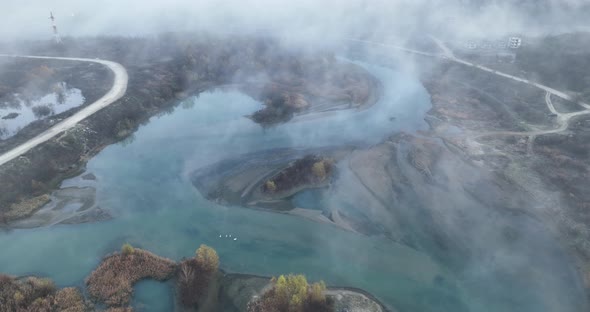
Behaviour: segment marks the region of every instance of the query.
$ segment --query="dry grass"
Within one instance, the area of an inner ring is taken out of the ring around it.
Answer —
[[[133,309],[129,307],[118,307],[114,308],[110,308],[105,312],[133,312]]]
[[[9,211],[4,214],[5,221],[10,221],[24,218],[30,216],[50,201],[50,197],[47,193],[30,199],[24,200],[18,203],[11,205]]]
[[[83,312],[89,310],[83,297],[77,288],[65,288],[56,292],[55,286],[51,280],[34,277],[30,277],[23,279],[18,279],[4,275],[0,275],[0,312],[40,312],[53,311],[76,312]]]
[[[77,288],[70,287],[59,290],[55,296],[55,303],[57,307],[57,311],[70,312],[83,312],[88,310],[85,304],[84,298],[80,292]]]
[[[149,278],[162,281],[171,278],[176,270],[176,263],[172,260],[158,256],[147,251],[139,249],[134,249],[134,253],[126,255],[119,253],[106,257],[99,266],[86,280],[87,290],[91,297],[112,307],[119,307],[129,304],[133,291],[133,285],[140,280]]]

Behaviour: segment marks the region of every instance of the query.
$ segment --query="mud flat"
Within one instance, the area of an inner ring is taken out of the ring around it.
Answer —
[[[95,222],[108,220],[112,218],[109,212],[98,206],[95,201],[96,191],[93,187],[70,187],[54,191],[50,196],[50,202],[46,204],[26,219],[18,220],[8,224],[9,228],[31,228],[61,224],[76,224],[90,222]]]
[[[290,168],[293,173],[298,172],[298,168],[292,168],[293,164],[309,155],[318,161],[329,158],[338,161],[354,147],[330,148],[300,150],[284,149],[266,151],[238,156],[236,159],[223,161],[219,163],[197,170],[190,175],[194,186],[210,200],[229,205],[240,205],[261,208],[275,209],[280,211],[289,210],[295,208],[288,201],[293,195],[307,189],[327,187],[331,177],[326,177],[320,181],[306,181],[303,176],[312,176],[311,164],[307,173],[303,174],[298,182],[288,183],[289,177],[285,177],[284,189],[277,189],[273,192],[266,190],[268,182]]]

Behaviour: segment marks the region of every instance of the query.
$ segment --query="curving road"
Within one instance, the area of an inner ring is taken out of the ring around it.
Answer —
[[[581,111],[569,113],[561,113],[556,110],[551,100],[551,92],[546,92],[545,100],[548,108],[556,117],[557,124],[560,125],[556,128],[547,130],[521,131],[523,132],[513,131],[494,131],[471,135],[471,137],[475,139],[479,138],[499,135],[500,136],[529,136],[534,137],[547,134],[553,134],[562,132],[567,130],[569,126],[571,119],[575,117],[583,115],[590,114],[590,109],[586,109]]]
[[[53,138],[62,132],[71,128],[81,121],[114,102],[122,97],[126,92],[128,81],[128,75],[126,70],[121,64],[110,61],[95,59],[59,57],[37,56],[21,56],[0,54],[0,57],[43,59],[72,61],[87,62],[91,62],[101,64],[109,68],[115,75],[112,88],[102,97],[95,102],[87,106],[71,116],[65,119],[33,138],[5,153],[0,156],[0,166],[24,154],[35,147]]]
[[[431,38],[439,47],[443,52],[443,54],[426,52],[407,48],[392,44],[385,43],[366,40],[352,39],[346,39],[346,41],[355,42],[386,47],[409,53],[426,56],[446,59],[450,61],[468,66],[519,82],[541,89],[549,93],[565,100],[577,103],[587,109],[590,109],[590,104],[582,102],[577,102],[575,98],[563,92],[539,83],[534,82],[529,80],[492,69],[488,67],[466,61],[458,58],[453,54],[452,50],[445,45],[442,41],[431,36]]]
[[[530,86],[538,88],[546,92],[545,100],[549,111],[556,116],[558,125],[555,129],[520,132],[510,131],[500,131],[488,132],[470,135],[474,139],[488,136],[501,135],[529,136],[534,137],[540,135],[563,132],[569,127],[570,120],[575,117],[582,115],[590,114],[590,104],[578,101],[573,97],[563,92],[533,81],[498,71],[485,66],[473,63],[457,58],[451,49],[446,46],[442,41],[432,36],[429,36],[441,50],[443,54],[425,52],[407,48],[396,45],[372,41],[355,39],[346,39],[349,41],[386,47],[409,53],[430,57],[441,58],[460,64],[478,69],[502,77],[526,84]],[[571,113],[559,113],[555,108],[551,100],[552,95],[556,96],[565,100],[576,103],[584,108],[584,110]]]

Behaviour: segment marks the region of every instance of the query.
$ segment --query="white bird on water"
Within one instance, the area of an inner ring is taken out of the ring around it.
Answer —
[[[232,236],[230,233],[229,235],[227,234],[226,233],[225,238],[232,238]],[[237,237],[235,237],[234,236],[233,241],[237,241]],[[220,233],[219,238],[221,238],[224,236],[222,235]]]

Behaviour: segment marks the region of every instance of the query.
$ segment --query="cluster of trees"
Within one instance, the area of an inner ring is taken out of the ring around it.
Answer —
[[[178,273],[178,290],[180,303],[184,306],[190,308],[196,308],[206,293],[212,280],[217,272],[219,267],[219,258],[216,251],[212,248],[202,244],[196,251],[195,257],[181,262]]]
[[[135,251],[135,248],[131,245],[128,243],[124,243],[126,244],[122,245],[121,252],[124,256],[132,255]]]
[[[334,168],[334,160],[314,155],[308,155],[295,161],[276,175],[265,182],[262,186],[262,190],[267,193],[272,193],[284,191],[305,184],[315,184],[321,182],[323,182],[332,175]]]
[[[269,312],[274,311],[297,312],[323,312],[334,311],[334,303],[325,296],[326,284],[322,281],[310,285],[304,275],[290,275],[286,276],[282,275],[277,278],[272,279],[272,288],[263,294],[260,298],[256,298],[248,304],[248,312]]]
[[[323,181],[326,177],[327,176],[326,165],[327,161],[325,160],[320,160],[322,161],[315,162],[312,167],[312,173],[321,181]],[[330,165],[329,163],[328,166]]]
[[[268,192],[272,193],[276,191],[277,187],[276,188],[276,183],[272,180],[268,180],[265,184],[265,190]]]

